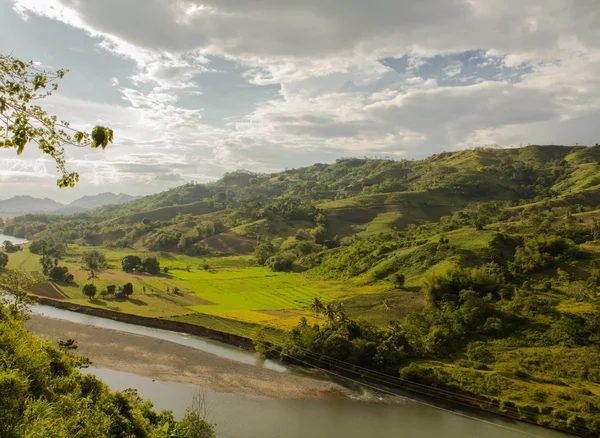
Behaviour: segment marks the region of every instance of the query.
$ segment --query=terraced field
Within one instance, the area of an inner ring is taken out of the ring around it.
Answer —
[[[314,321],[315,316],[308,308],[316,296],[325,303],[351,298],[362,294],[379,293],[386,288],[382,285],[372,286],[356,283],[325,281],[308,278],[296,273],[277,273],[265,268],[254,266],[249,256],[200,258],[178,255],[129,250],[98,248],[107,257],[107,268],[93,281],[99,292],[106,290],[107,286],[114,285],[118,288],[128,282],[133,283],[134,293],[129,299],[118,299],[98,293],[92,300],[85,297],[81,289],[84,284],[92,282],[81,262],[82,252],[92,247],[70,245],[68,255],[58,264],[66,265],[75,278],[75,284],[57,284],[36,288],[34,293],[56,299],[61,298],[77,304],[101,308],[144,316],[186,321],[211,326],[214,318],[220,330],[226,321],[251,327],[257,324],[279,329],[294,327],[302,316]],[[168,272],[155,275],[122,272],[120,263],[123,257],[132,253],[141,257],[156,256],[163,267],[168,267]],[[39,256],[32,254],[26,246],[23,250],[10,256],[9,268],[22,270],[35,274],[40,272]]]

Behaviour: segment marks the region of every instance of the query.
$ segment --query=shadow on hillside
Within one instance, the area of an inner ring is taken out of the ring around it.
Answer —
[[[107,305],[107,303],[101,300],[94,298],[90,299],[89,302],[93,304],[102,306],[106,307]]]

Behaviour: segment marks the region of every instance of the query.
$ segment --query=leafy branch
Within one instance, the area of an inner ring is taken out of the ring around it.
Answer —
[[[21,154],[28,143],[35,143],[43,153],[53,158],[61,175],[57,182],[59,187],[73,187],[79,180],[79,173],[67,171],[64,145],[99,148],[105,149],[114,137],[112,129],[101,126],[95,126],[90,134],[71,127],[69,122],[60,120],[55,116],[51,116],[40,106],[34,102],[49,96],[58,89],[58,81],[63,79],[68,70],[51,71],[38,68],[33,61],[24,62],[11,56],[0,55],[0,148],[16,148],[17,154]]]

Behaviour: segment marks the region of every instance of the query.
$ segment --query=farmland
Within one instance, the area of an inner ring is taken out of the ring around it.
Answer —
[[[78,304],[149,317],[164,318],[189,322],[222,330],[227,321],[245,329],[257,324],[279,329],[294,327],[302,316],[313,322],[316,316],[308,308],[315,297],[326,303],[356,297],[361,294],[384,293],[385,286],[370,286],[332,281],[325,281],[294,273],[273,272],[266,268],[255,266],[250,256],[196,258],[187,256],[143,251],[96,248],[104,254],[107,260],[107,266],[94,281],[90,280],[81,260],[82,253],[94,247],[71,245],[65,258],[58,264],[66,266],[75,277],[74,284],[54,284],[52,289],[47,287],[34,289],[34,293]],[[155,255],[168,272],[155,275],[143,273],[126,273],[121,270],[121,259],[127,255],[137,255],[142,258]],[[82,285],[93,282],[100,293],[110,285],[121,286],[129,282],[133,284],[134,294],[126,299],[118,299],[99,293],[91,300],[82,294]],[[26,246],[23,250],[11,255],[8,267],[39,275],[41,267],[38,255],[32,254]]]

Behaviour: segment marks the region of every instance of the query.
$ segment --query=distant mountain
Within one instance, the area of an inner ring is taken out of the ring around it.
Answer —
[[[78,207],[87,210],[100,207],[107,205],[116,205],[125,204],[134,200],[141,198],[140,196],[133,196],[122,193],[118,195],[110,192],[106,192],[93,196],[84,196],[70,203],[68,207]]]
[[[107,192],[92,196],[84,196],[68,204],[63,204],[47,198],[36,198],[29,196],[16,196],[6,200],[0,200],[0,215],[21,215],[35,213],[55,214],[66,215],[80,213],[107,205],[118,205],[128,203],[141,197],[137,196],[131,196],[123,193],[117,194]]]
[[[22,196],[15,196],[6,200],[0,200],[0,214],[5,214],[16,215],[32,213],[51,213],[66,206],[48,198],[36,198],[24,195]]]

